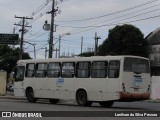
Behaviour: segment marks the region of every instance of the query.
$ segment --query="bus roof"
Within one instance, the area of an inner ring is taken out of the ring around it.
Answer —
[[[134,56],[125,55],[121,56],[99,56],[85,57],[80,57],[66,58],[56,58],[42,59],[32,59],[24,60],[20,60],[19,59],[18,64],[22,63],[20,64],[27,63],[32,63],[47,62],[65,62],[74,61],[72,62],[77,61],[91,61],[106,60],[119,60],[126,57],[137,58],[145,59],[147,60],[149,59],[142,57],[138,56]]]

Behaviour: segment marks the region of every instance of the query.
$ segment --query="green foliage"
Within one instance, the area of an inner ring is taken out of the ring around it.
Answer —
[[[147,44],[147,42],[144,38],[144,36],[140,30],[136,27],[132,25],[128,25],[126,24],[121,26],[117,26],[114,28],[109,30],[109,34],[107,39],[103,42],[103,44],[99,46],[99,53],[97,54],[102,55],[133,55],[147,57],[147,50],[145,49]]]
[[[19,58],[19,48],[14,49],[7,45],[0,45],[0,70],[4,70],[8,72],[9,73],[13,70],[16,65],[17,62]],[[24,58],[22,59],[31,59],[31,58],[28,53],[23,53],[22,57]]]
[[[87,57],[94,56],[94,53],[92,52],[84,52],[84,53],[77,55],[83,57]]]

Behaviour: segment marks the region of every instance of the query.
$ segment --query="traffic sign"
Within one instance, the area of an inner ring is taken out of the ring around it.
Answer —
[[[19,44],[19,34],[6,34],[0,33],[0,44],[9,44],[14,45]]]

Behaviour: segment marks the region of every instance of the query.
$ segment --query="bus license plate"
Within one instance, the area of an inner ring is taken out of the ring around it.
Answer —
[[[133,80],[133,85],[136,86],[141,86],[142,84],[142,78],[140,77],[134,77]]]

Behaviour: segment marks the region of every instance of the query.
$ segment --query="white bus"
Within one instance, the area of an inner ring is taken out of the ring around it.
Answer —
[[[47,59],[23,60],[18,61],[15,73],[15,77],[14,94],[16,96],[25,96],[29,102],[35,102],[39,98],[49,99],[51,103],[55,104],[61,100],[70,100],[77,101],[78,105],[83,106],[90,106],[94,102],[98,102],[103,107],[111,107],[115,101],[136,101],[149,99],[150,95],[150,67],[149,60],[145,58],[141,57],[133,56],[96,56],[92,57],[87,57],[67,58]]]

